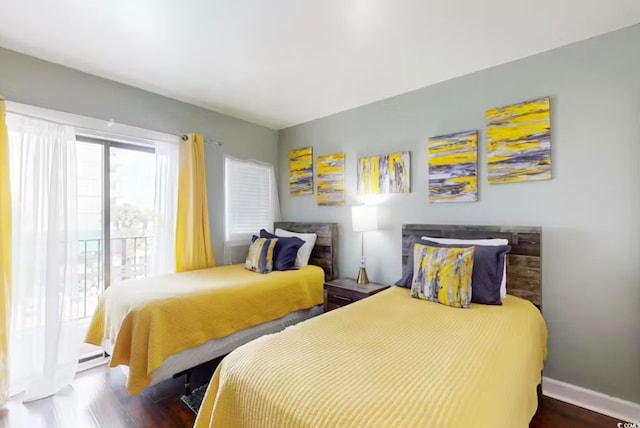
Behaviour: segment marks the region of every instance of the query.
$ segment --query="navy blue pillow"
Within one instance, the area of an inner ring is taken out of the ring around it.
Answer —
[[[481,304],[496,305],[501,305],[500,288],[504,271],[504,266],[506,254],[512,249],[509,245],[495,246],[491,246],[456,244],[442,244],[412,236],[409,240],[409,250],[406,267],[402,278],[395,284],[403,287],[410,288],[413,280],[413,248],[416,243],[419,243],[435,247],[454,248],[462,248],[475,247],[472,277],[472,302]]]
[[[403,250],[408,250],[407,256],[407,260],[403,274],[402,278],[395,283],[395,285],[406,288],[411,289],[413,277],[413,271],[414,257],[413,253],[414,245],[421,240],[417,237],[412,235],[409,239],[408,245]]]
[[[283,271],[296,269],[295,263],[298,251],[303,244],[304,246],[305,241],[297,237],[279,237],[263,229],[260,232],[260,238],[279,238],[274,249],[274,255],[273,270]]]

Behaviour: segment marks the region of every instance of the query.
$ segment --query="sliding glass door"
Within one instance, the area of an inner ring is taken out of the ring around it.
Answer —
[[[152,236],[154,223],[155,161],[154,149],[151,147],[86,137],[78,137],[78,201],[79,267],[80,274],[72,318],[91,318],[101,293],[111,284],[129,279],[147,276],[150,271],[150,262],[153,256]]]
[[[155,157],[152,150],[144,150],[119,147],[110,147],[110,209],[111,273],[110,282],[117,282],[129,279],[147,276],[150,270],[154,220],[155,162]]]
[[[77,161],[78,187],[77,196],[78,200],[79,282],[72,307],[72,318],[86,318],[92,315],[97,304],[99,296],[104,289],[104,243],[103,188],[104,184],[103,173],[104,149],[101,145],[79,141],[77,141]]]

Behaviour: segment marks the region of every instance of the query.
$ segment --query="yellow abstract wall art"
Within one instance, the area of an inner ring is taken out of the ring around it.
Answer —
[[[428,142],[429,159],[428,164],[429,168],[428,175],[429,201],[433,203],[450,202],[474,202],[478,200],[477,179],[477,153],[478,131],[466,131],[458,133],[440,136],[431,138]]]
[[[552,178],[551,160],[550,111],[550,97],[534,100],[493,109],[486,111],[487,132],[489,184],[510,183],[526,181],[548,180]]]
[[[320,206],[345,205],[345,153],[327,155],[319,156],[317,162],[317,204]]]
[[[408,193],[411,191],[410,186],[410,152],[397,152],[389,155],[367,157],[358,159],[358,194],[363,195],[371,195],[389,193]]]
[[[289,160],[289,170],[290,192],[291,196],[300,196],[313,194],[313,154],[312,147],[300,148],[302,149],[291,150],[288,152]]]

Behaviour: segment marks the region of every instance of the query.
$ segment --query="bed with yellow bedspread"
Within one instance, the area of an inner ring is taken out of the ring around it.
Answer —
[[[324,271],[316,266],[307,266],[295,271],[274,271],[268,274],[260,274],[246,270],[241,264],[131,280],[109,287],[103,295],[91,322],[86,341],[99,346],[106,340],[114,344],[110,366],[127,365],[130,369],[126,388],[132,395],[138,395],[152,381],[152,372],[160,367],[165,359],[180,352],[284,316],[292,312],[313,307],[323,302]]]
[[[473,305],[471,309],[453,308],[435,303],[410,298],[410,290],[394,287],[371,297],[289,328],[280,333],[264,336],[235,350],[222,361],[212,379],[196,421],[196,428],[334,427],[434,427],[514,428],[527,427],[537,408],[536,386],[540,383],[543,361],[546,357],[547,330],[540,312],[528,301],[511,296],[506,297],[502,306]]]

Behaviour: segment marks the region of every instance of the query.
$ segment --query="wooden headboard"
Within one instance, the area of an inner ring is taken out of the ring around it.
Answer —
[[[541,247],[541,227],[482,226],[466,225],[437,225],[405,224],[402,229],[403,246],[402,257],[403,272],[407,260],[408,250],[408,239],[413,235],[418,237],[427,236],[438,238],[473,239],[481,239],[500,238],[507,239],[512,248],[507,257],[507,292],[512,295],[529,300],[540,309],[542,304]]]
[[[309,263],[323,268],[325,272],[325,280],[328,281],[337,278],[337,258],[338,236],[338,227],[337,223],[313,223],[291,222],[276,222],[274,225],[274,231],[278,228],[298,233],[317,233],[317,240],[310,257]]]

